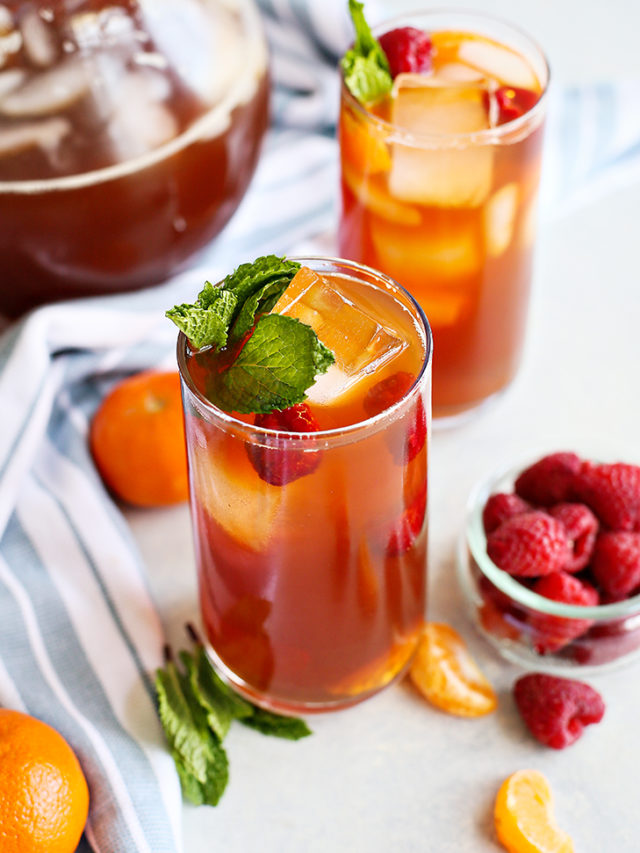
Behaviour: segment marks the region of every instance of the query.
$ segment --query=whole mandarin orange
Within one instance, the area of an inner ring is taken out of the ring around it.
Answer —
[[[78,845],[87,819],[89,800],[88,787],[80,765],[72,749],[60,734],[47,724],[24,713],[0,708],[0,848],[3,853],[73,853]]]
[[[147,507],[167,505],[185,501],[188,496],[187,464],[179,378],[176,372],[153,372],[149,371],[131,377],[118,384],[105,398],[93,417],[90,432],[90,449],[99,472],[108,488],[119,498],[134,505]]]

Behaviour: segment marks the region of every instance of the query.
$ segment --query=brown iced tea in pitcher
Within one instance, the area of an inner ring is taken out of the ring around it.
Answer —
[[[424,617],[426,588],[427,451],[430,414],[430,335],[420,310],[404,291],[384,276],[349,262],[308,259],[287,289],[273,310],[311,325],[321,341],[335,353],[336,363],[309,388],[307,402],[266,415],[225,414],[207,401],[208,385],[229,360],[223,352],[192,352],[182,337],[178,349],[183,386],[191,494],[202,616],[214,661],[242,693],[268,707],[288,711],[341,707],[368,697],[401,675],[412,657]]]
[[[543,129],[544,94],[548,71],[543,55],[521,34],[505,25],[476,16],[444,12],[422,15],[381,28],[380,44],[387,51],[393,80],[390,92],[372,104],[361,104],[343,83],[339,129],[342,173],[342,212],[339,233],[339,253],[385,271],[406,287],[421,303],[434,334],[433,417],[455,416],[474,407],[505,387],[516,373],[524,338],[530,283]]]
[[[250,0],[51,0],[0,3],[0,265],[4,273],[0,291],[0,313],[16,314],[38,303],[82,295],[131,289],[160,282],[222,229],[242,198],[254,169],[267,120],[268,91],[265,44],[257,12]]]

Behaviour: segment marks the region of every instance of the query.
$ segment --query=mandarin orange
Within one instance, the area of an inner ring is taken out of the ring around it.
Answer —
[[[0,708],[0,848],[3,853],[72,853],[76,850],[87,819],[89,800],[88,787],[80,765],[72,749],[58,732],[44,722],[21,712]]]
[[[185,501],[188,496],[188,486],[185,442],[179,378],[176,372],[155,372],[147,371],[131,377],[118,384],[105,398],[93,418],[90,431],[90,448],[97,467],[107,487],[119,498],[134,505],[147,507],[167,505]]]

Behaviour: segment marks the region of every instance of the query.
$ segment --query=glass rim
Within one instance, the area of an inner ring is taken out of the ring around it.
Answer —
[[[115,164],[86,172],[47,178],[26,179],[15,181],[0,181],[0,193],[8,195],[23,195],[77,190],[130,177],[174,156],[211,132],[211,126],[215,127],[219,119],[250,100],[243,95],[247,81],[255,80],[253,96],[258,92],[261,79],[268,76],[268,55],[263,24],[255,0],[240,0],[242,5],[241,12],[247,35],[255,47],[259,41],[264,44],[264,57],[260,58],[259,51],[254,64],[250,64],[219,101],[211,106],[199,117],[178,135],[152,150]],[[261,68],[261,76],[255,73]],[[228,125],[223,128],[222,133],[227,129]]]
[[[545,114],[551,77],[550,64],[544,51],[537,41],[522,28],[500,17],[468,9],[450,9],[441,7],[430,9],[417,9],[385,20],[373,27],[373,33],[376,37],[391,28],[423,18],[442,16],[455,20],[460,19],[475,20],[489,25],[493,24],[511,31],[516,36],[525,40],[541,61],[546,73],[546,80],[541,81],[543,90],[536,104],[518,118],[497,126],[475,131],[455,133],[415,133],[375,115],[352,94],[347,87],[340,68],[341,92],[344,99],[383,134],[405,144],[425,148],[444,147],[467,147],[471,145],[494,144],[507,137],[514,137],[513,141],[519,141],[523,130],[529,131],[529,124],[538,126]]]
[[[618,602],[593,606],[574,605],[555,601],[540,595],[524,586],[500,568],[491,560],[486,551],[487,539],[482,522],[482,510],[487,498],[496,491],[496,487],[512,485],[517,475],[524,469],[540,458],[538,454],[534,459],[529,458],[522,463],[504,468],[476,484],[470,494],[467,504],[465,540],[470,553],[478,568],[489,581],[517,604],[542,614],[563,617],[569,619],[587,619],[597,622],[606,622],[624,617],[640,615],[640,594]]]
[[[424,341],[424,353],[421,366],[413,383],[398,401],[388,408],[375,415],[345,426],[311,432],[294,433],[250,424],[219,408],[205,397],[195,385],[186,364],[187,338],[182,331],[177,334],[177,359],[180,378],[201,407],[214,418],[229,427],[262,438],[280,439],[284,437],[292,448],[298,443],[307,445],[310,439],[315,443],[322,441],[333,443],[345,439],[350,440],[360,433],[379,428],[417,394],[431,365],[433,352],[433,341],[431,329],[425,313],[420,305],[410,292],[391,277],[369,266],[347,259],[321,255],[286,256],[289,261],[330,264],[351,270],[356,273],[363,272],[399,292],[414,311],[414,318],[419,321]]]

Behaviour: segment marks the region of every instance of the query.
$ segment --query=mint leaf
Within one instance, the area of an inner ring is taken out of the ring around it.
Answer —
[[[221,286],[223,290],[232,292],[241,304],[252,294],[273,280],[286,278],[289,282],[301,267],[300,263],[292,261],[273,255],[259,257],[253,262],[240,265],[236,270],[225,278]]]
[[[180,652],[180,657],[184,664],[191,683],[192,690],[200,705],[206,714],[208,725],[221,741],[226,737],[232,720],[252,714],[252,706],[234,693],[226,686],[215,672],[209,660],[203,647],[200,647],[193,656],[185,652]]]
[[[307,389],[312,385],[317,374],[326,372],[335,359],[331,351],[320,342],[312,329],[294,318],[277,314],[267,314],[259,319],[251,336],[236,359],[227,370],[214,377],[208,395],[212,402],[227,411],[236,411],[240,413],[266,413],[291,406],[305,399]]]
[[[276,279],[265,284],[249,296],[242,305],[229,336],[231,342],[240,341],[254,326],[256,315],[268,313],[275,305],[282,294],[286,289],[291,279],[286,277]]]
[[[352,94],[363,104],[375,102],[391,91],[393,83],[387,58],[381,46],[373,35],[364,15],[364,4],[353,0],[349,0],[349,10],[354,25],[356,37],[352,48],[346,52],[341,62],[345,83]]]
[[[294,717],[286,717],[255,707],[251,716],[241,719],[242,724],[259,731],[265,735],[278,737],[295,741],[313,734],[304,720]]]
[[[194,694],[188,677],[181,673],[173,662],[169,662],[164,670],[159,670],[156,675],[156,687],[159,714],[181,781],[185,795],[197,803],[217,804],[228,783],[228,763],[225,751],[208,728],[207,717]]]
[[[199,349],[205,346],[213,346],[221,348],[226,345],[229,326],[238,302],[237,298],[232,292],[225,292],[207,282],[196,303],[178,305],[167,311],[165,315],[185,334],[194,348]]]

